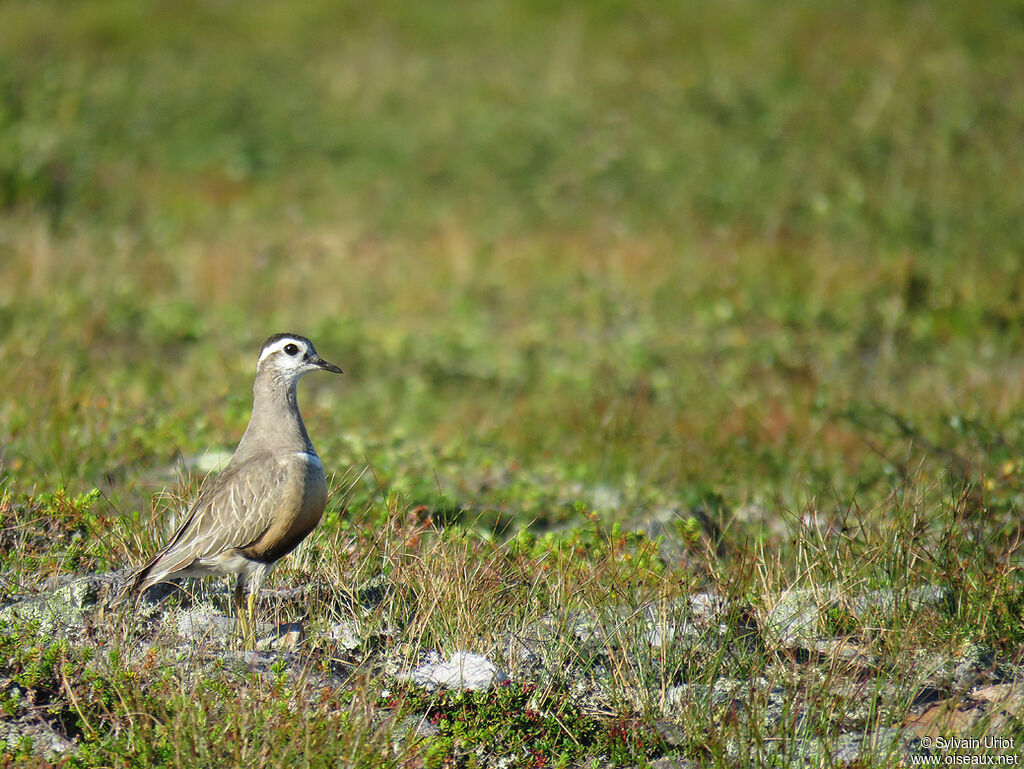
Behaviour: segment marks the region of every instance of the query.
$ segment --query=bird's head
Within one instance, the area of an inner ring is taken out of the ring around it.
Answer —
[[[310,340],[300,335],[288,333],[279,333],[268,338],[262,346],[257,365],[257,374],[267,374],[293,383],[306,373],[317,369],[339,374],[343,373],[340,368],[326,361],[319,356]]]

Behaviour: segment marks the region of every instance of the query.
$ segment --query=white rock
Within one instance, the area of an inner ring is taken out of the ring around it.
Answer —
[[[508,680],[508,676],[485,657],[474,653],[458,651],[452,654],[448,661],[430,660],[413,670],[408,676],[415,684],[431,689],[443,688],[482,691]]]

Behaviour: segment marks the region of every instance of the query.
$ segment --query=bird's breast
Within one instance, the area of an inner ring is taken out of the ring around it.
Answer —
[[[272,522],[264,535],[246,550],[245,555],[252,559],[272,563],[290,552],[317,526],[325,509],[327,498],[327,486],[322,464],[315,454],[308,452],[295,452],[278,460],[288,468],[278,498],[277,510],[272,516]]]

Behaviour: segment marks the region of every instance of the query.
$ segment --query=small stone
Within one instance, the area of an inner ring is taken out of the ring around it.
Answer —
[[[304,641],[306,637],[304,625],[298,622],[286,623],[278,628],[278,637],[279,641],[278,648],[289,650],[294,650]]]
[[[0,610],[0,622],[11,624],[18,622],[37,623],[40,635],[64,637],[82,631],[88,619],[96,610],[101,597],[110,591],[112,580],[108,575],[91,575],[73,579],[53,588],[50,592],[21,600]]]
[[[779,646],[788,647],[810,644],[821,632],[824,613],[827,609],[835,604],[837,597],[834,590],[826,588],[820,590],[816,589],[795,589],[786,591],[768,613],[762,626],[768,639]]]
[[[677,747],[686,743],[687,739],[686,731],[682,725],[677,723],[666,721],[657,721],[654,725],[658,734],[665,743],[671,747]]]
[[[24,738],[32,739],[32,753],[47,760],[55,760],[75,750],[75,743],[58,734],[46,721],[35,718],[26,717],[13,722],[6,722],[0,721],[0,745],[6,745],[7,749],[13,751],[18,749],[19,745]]]
[[[652,769],[695,769],[700,765],[683,758],[669,756],[656,759],[645,765]]]
[[[345,651],[354,651],[362,645],[363,640],[357,631],[356,623],[344,620],[332,626],[328,631],[327,637],[338,645],[339,648]]]
[[[508,680],[508,676],[482,655],[459,651],[452,654],[448,662],[438,661],[436,655],[407,675],[413,682],[430,690],[441,688],[483,691]]]
[[[187,640],[194,642],[206,640],[226,641],[233,634],[235,623],[231,618],[220,614],[207,607],[198,607],[190,610],[181,612],[177,615],[176,630],[178,636]]]
[[[424,714],[413,714],[405,718],[393,727],[391,737],[396,750],[400,750],[424,739],[435,736],[439,731],[438,725],[433,724]]]
[[[886,589],[873,590],[859,595],[848,595],[834,586],[807,589],[794,589],[786,591],[768,612],[762,627],[768,640],[782,647],[802,646],[810,648],[827,628],[829,613],[835,611],[865,620],[878,613],[887,614],[907,610],[914,611],[946,601],[946,592],[942,587],[926,585],[903,592]]]
[[[827,637],[818,639],[812,643],[810,648],[817,653],[838,662],[843,662],[864,668],[872,668],[881,664],[881,661],[877,654],[873,653],[867,645],[845,638],[831,638]]]
[[[911,732],[889,727],[882,727],[869,734],[865,733],[852,733],[840,735],[835,746],[831,752],[831,764],[836,765],[880,765],[912,765],[911,756],[924,753],[919,739]]]
[[[722,617],[728,613],[730,606],[728,599],[718,593],[710,592],[701,592],[690,595],[690,607],[694,621],[708,624],[719,621]]]
[[[385,574],[380,574],[362,583],[355,591],[356,599],[361,606],[366,609],[370,609],[374,608],[384,601],[391,583]]]
[[[981,683],[987,683],[986,675],[994,665],[994,655],[991,649],[981,644],[969,644],[956,660],[953,672],[953,687],[955,691],[965,692]]]
[[[305,639],[305,631],[302,622],[281,623],[275,630],[273,634],[257,642],[257,648],[261,650],[295,651]]]
[[[941,586],[935,585],[924,585],[902,592],[898,592],[888,588],[876,589],[853,598],[853,611],[858,616],[864,616],[871,610],[887,612],[897,611],[905,607],[910,610],[918,610],[925,607],[938,605],[947,600],[947,590]]]

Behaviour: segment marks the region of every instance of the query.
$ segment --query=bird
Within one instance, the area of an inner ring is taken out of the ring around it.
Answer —
[[[253,389],[254,397],[249,423],[231,459],[220,473],[205,482],[181,524],[162,548],[129,576],[112,606],[140,597],[145,590],[158,583],[188,577],[237,574],[233,603],[245,646],[255,645],[254,603],[261,584],[279,560],[289,553],[317,527],[326,506],[328,492],[324,469],[304,425],[297,403],[297,384],[304,374],[317,370],[341,374],[343,370],[319,357],[310,339],[294,333],[278,333],[268,337],[260,350]],[[248,587],[247,606],[243,599]]]

